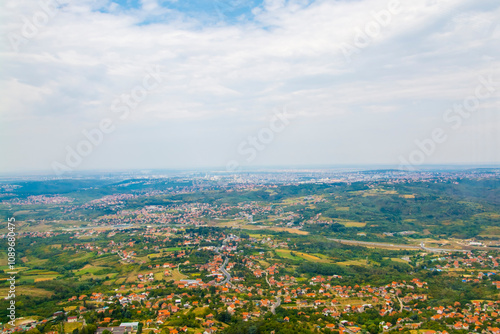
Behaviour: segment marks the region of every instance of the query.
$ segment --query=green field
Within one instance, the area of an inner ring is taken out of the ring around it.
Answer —
[[[87,274],[94,274],[100,270],[105,269],[106,269],[105,267],[101,267],[97,266],[86,265],[85,267],[79,270],[75,273],[75,275],[80,276]]]
[[[87,252],[82,255],[76,254],[80,256],[74,258],[70,260],[70,262],[79,261],[83,261],[88,260],[96,256],[96,253],[94,252]]]
[[[38,288],[30,286],[19,286],[17,287],[16,288],[16,294],[21,295],[25,295],[33,297],[49,297],[53,295],[53,292]],[[9,290],[8,288],[1,288],[0,291],[0,298],[4,298],[6,297]]]
[[[359,260],[354,260],[339,262],[334,263],[338,265],[350,266],[352,265],[365,267],[369,265],[367,260],[361,259],[357,259]]]
[[[288,250],[284,249],[277,249],[275,251],[278,256],[294,260],[304,260],[314,262],[326,263],[330,263],[328,257],[322,254],[316,254],[314,255],[301,252]]]

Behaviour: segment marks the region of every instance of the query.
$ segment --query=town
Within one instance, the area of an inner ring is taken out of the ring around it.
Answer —
[[[470,173],[463,179],[457,177],[441,183],[442,176],[417,178],[400,183],[387,175],[378,180],[319,182],[262,180],[255,182],[226,181],[222,183],[187,185],[185,178],[173,181],[169,190],[151,190],[159,180],[121,181],[95,196],[90,190],[53,195],[14,194],[23,184],[13,183],[2,205],[7,214],[17,216],[17,230],[16,317],[15,327],[5,323],[0,326],[3,333],[141,334],[168,333],[413,333],[499,333],[500,291],[497,206],[483,198],[469,197],[442,218],[440,206],[419,216],[418,211],[434,203],[425,199],[438,187],[447,206],[456,201],[445,188],[468,187],[471,194],[480,182],[496,181],[496,174],[484,174]],[[456,220],[455,226],[447,223],[453,214],[479,223],[473,230]],[[124,185],[140,186],[139,191],[116,192]],[[368,201],[381,206],[377,211],[369,210]],[[2,278],[7,285],[8,270],[3,266]]]

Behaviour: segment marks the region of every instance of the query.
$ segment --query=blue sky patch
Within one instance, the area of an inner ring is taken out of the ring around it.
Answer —
[[[192,0],[188,1],[178,0],[159,0],[158,5],[166,9],[170,9],[183,14],[204,23],[218,23],[222,22],[229,23],[236,23],[251,20],[253,16],[252,10],[262,4],[263,0]],[[142,8],[142,0],[114,0],[113,2],[119,5],[122,10],[138,9]],[[141,25],[155,23],[161,21],[166,18],[153,17],[149,17],[146,21],[142,22]]]

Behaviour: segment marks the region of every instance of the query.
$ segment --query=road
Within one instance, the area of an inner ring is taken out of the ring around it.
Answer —
[[[458,249],[453,249],[435,248],[425,247],[425,243],[421,242],[420,246],[401,244],[393,244],[377,242],[369,242],[354,240],[338,239],[328,238],[328,240],[337,241],[335,242],[350,244],[365,246],[379,247],[392,248],[405,249],[424,250],[430,252],[470,252],[470,250]]]
[[[271,286],[271,285],[268,280],[268,274],[266,270],[265,272],[265,276],[266,274],[265,278],[266,282],[269,286],[270,288]]]
[[[231,277],[230,273],[226,271],[225,267],[227,264],[230,258],[226,257],[223,263],[220,268],[220,270],[225,276],[226,277],[224,281],[219,284],[226,285],[224,284],[229,283],[232,287],[232,285],[231,281],[230,283]]]
[[[274,315],[275,313],[275,309],[280,306],[281,302],[281,298],[280,297],[276,297],[276,303],[272,304],[271,309],[271,311]]]
[[[400,325],[402,324],[396,324],[396,325],[392,327],[382,331],[382,333],[388,332],[396,329],[402,326]]]
[[[465,250],[459,249],[461,250],[451,249],[437,248],[433,248],[425,247],[425,243],[421,242],[420,247],[424,250],[431,252],[466,252],[470,252],[470,250]]]
[[[393,244],[377,242],[369,242],[354,240],[338,239],[328,238],[328,240],[337,241],[335,242],[343,243],[359,245],[365,246],[380,247],[398,248],[413,249],[417,250],[421,249],[421,247],[413,245]]]
[[[219,285],[224,285],[227,283],[228,283],[233,287],[234,287],[232,283],[231,282],[230,283],[231,277],[230,273],[226,271],[225,267],[227,264],[229,260],[230,259],[226,256],[223,263],[219,269],[223,274],[226,277],[225,280],[220,283],[216,284]],[[217,254],[222,256],[218,249],[216,247],[215,251]],[[224,245],[225,241],[225,239],[223,242]]]

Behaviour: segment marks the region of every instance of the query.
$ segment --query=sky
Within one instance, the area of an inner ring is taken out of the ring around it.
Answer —
[[[496,0],[341,0],[337,1],[309,0],[185,0],[5,0],[0,4],[0,172],[47,171],[60,175],[70,171],[102,169],[221,168],[230,171],[253,166],[295,166],[363,164],[384,164],[416,169],[425,164],[500,164],[500,3]]]

